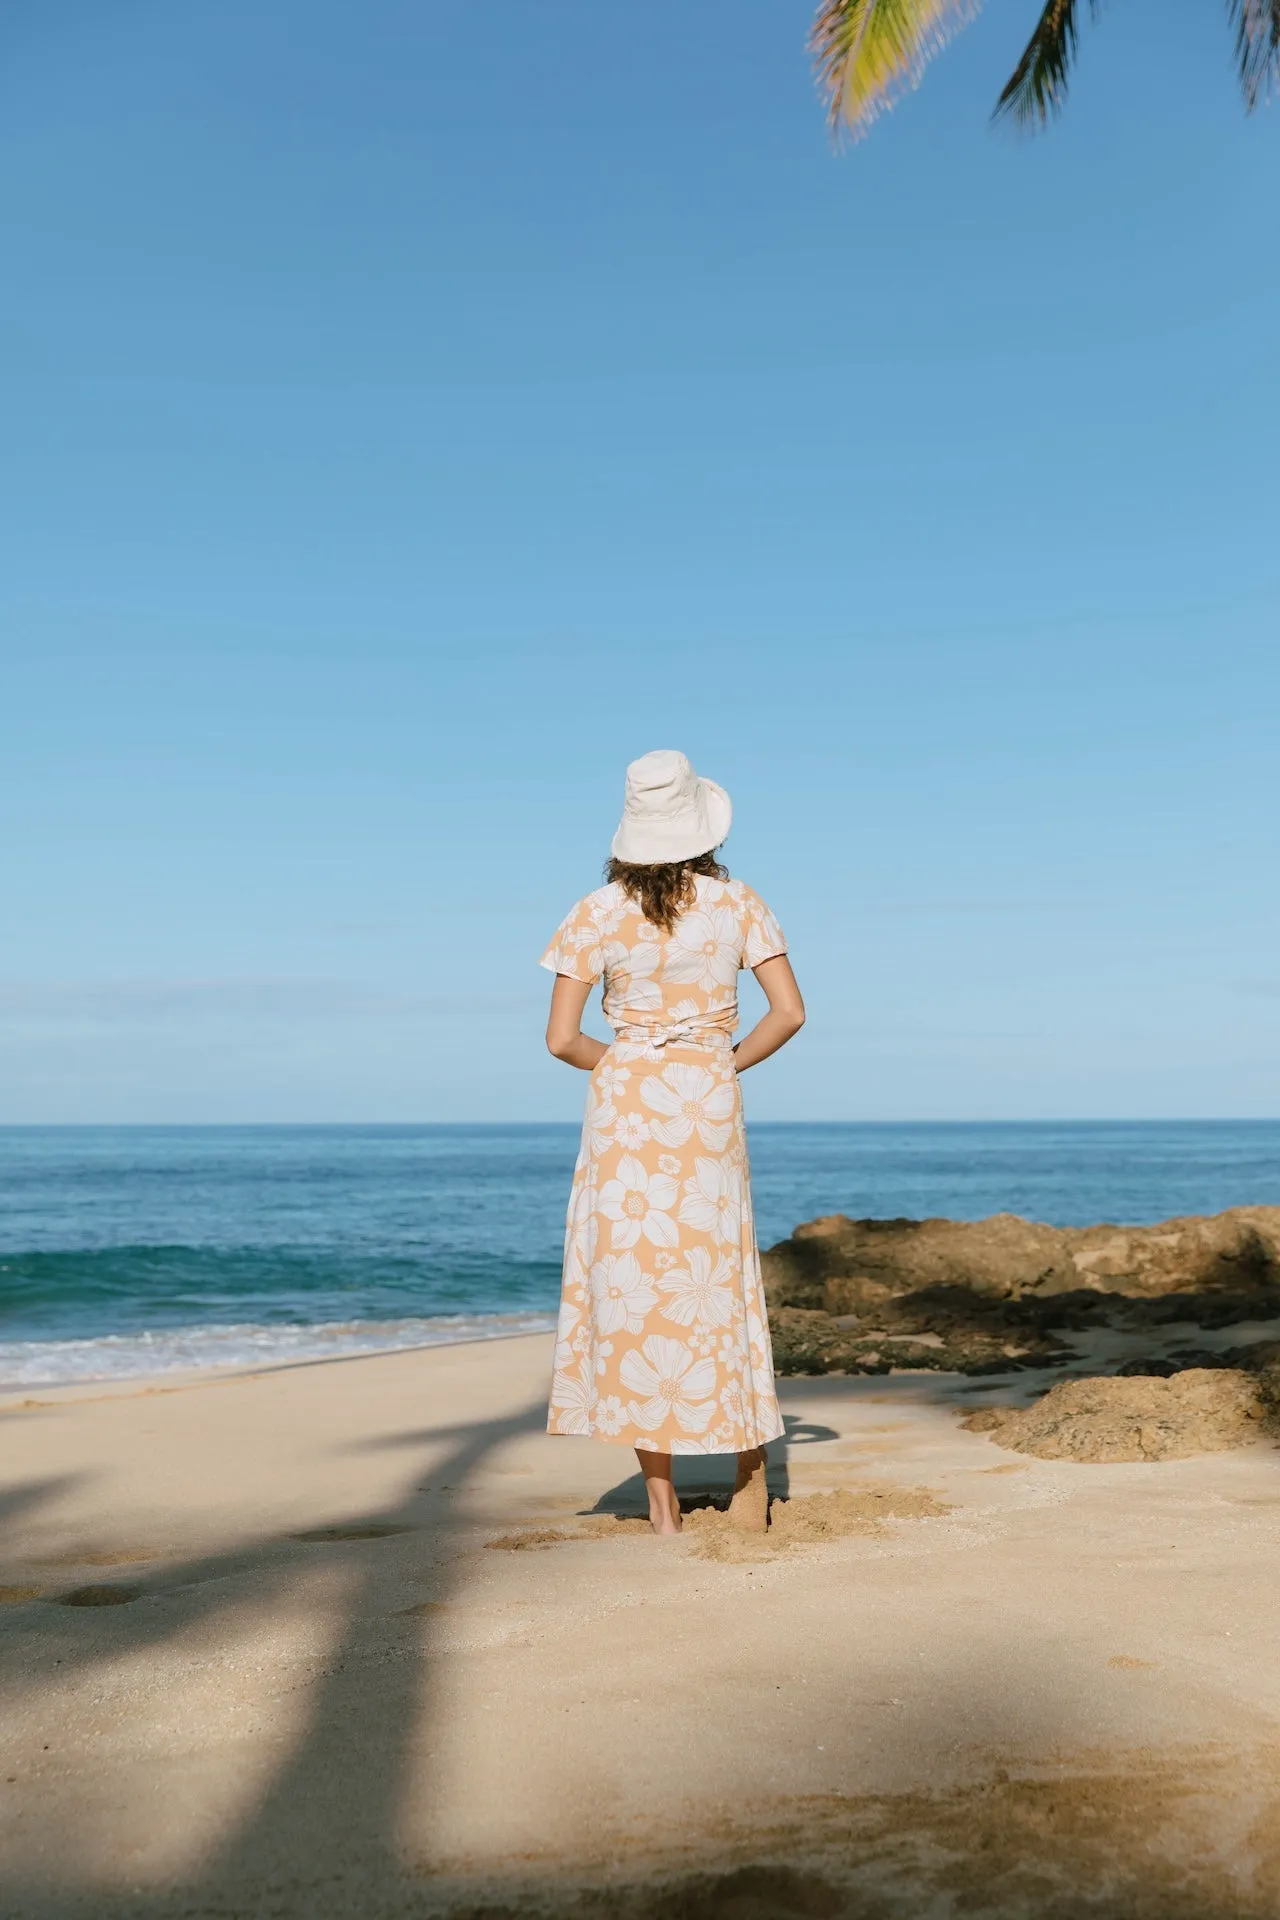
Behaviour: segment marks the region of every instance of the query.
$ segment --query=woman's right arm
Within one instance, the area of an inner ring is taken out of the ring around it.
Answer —
[[[785,954],[778,954],[752,969],[768,1000],[768,1011],[734,1049],[735,1064],[739,1074],[778,1051],[804,1025],[805,1013],[803,1001],[790,963]]]

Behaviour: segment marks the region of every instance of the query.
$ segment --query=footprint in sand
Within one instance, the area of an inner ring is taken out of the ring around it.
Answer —
[[[0,1586],[0,1605],[15,1605],[39,1598],[43,1590],[39,1587],[15,1585]]]
[[[402,1524],[368,1524],[343,1527],[339,1526],[311,1529],[289,1536],[296,1541],[318,1544],[382,1539],[414,1531],[411,1526]]]
[[[57,1604],[75,1607],[110,1607],[128,1604],[141,1598],[141,1589],[119,1585],[88,1585],[73,1590],[58,1597]]]
[[[42,1558],[34,1564],[53,1566],[80,1567],[109,1567],[150,1563],[163,1556],[153,1550],[130,1549],[110,1550],[84,1550],[73,1548]]]
[[[505,1535],[486,1541],[484,1545],[486,1549],[502,1551],[521,1551],[543,1547],[579,1539],[599,1537],[595,1534],[566,1532],[550,1527]]]

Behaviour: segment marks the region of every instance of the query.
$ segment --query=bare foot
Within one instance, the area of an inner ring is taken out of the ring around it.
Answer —
[[[754,1532],[766,1532],[768,1524],[768,1495],[766,1481],[766,1456],[763,1448],[738,1454],[736,1481],[728,1512],[731,1523],[742,1530]]]
[[[678,1534],[681,1530],[681,1518],[679,1505],[670,1481],[650,1482],[648,1490],[650,1520],[655,1532],[660,1535]]]

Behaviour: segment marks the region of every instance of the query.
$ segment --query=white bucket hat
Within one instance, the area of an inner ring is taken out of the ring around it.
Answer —
[[[698,777],[684,754],[671,750],[652,750],[627,767],[623,817],[610,847],[614,857],[629,864],[656,865],[687,859],[711,851],[725,839],[731,825],[732,809],[728,793],[714,782]]]

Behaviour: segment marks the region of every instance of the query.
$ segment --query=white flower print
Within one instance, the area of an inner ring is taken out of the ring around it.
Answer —
[[[671,1176],[678,1176],[682,1169],[682,1162],[676,1154],[665,1153],[658,1156],[658,1165],[661,1172]]]
[[[735,1267],[726,1256],[721,1255],[713,1270],[711,1253],[703,1246],[689,1249],[686,1268],[670,1271],[658,1284],[666,1299],[662,1307],[663,1317],[685,1327],[697,1323],[702,1326],[721,1327],[730,1325]]]
[[[745,1181],[747,1177],[747,1158],[744,1145],[731,1141],[721,1157],[724,1164],[733,1168]]]
[[[680,1221],[710,1235],[720,1243],[735,1243],[739,1240],[741,1220],[740,1183],[718,1160],[698,1157],[695,1163],[695,1175],[684,1183],[684,1197],[679,1212]]]
[[[661,962],[661,951],[657,943],[643,944],[628,948],[620,943],[615,943],[619,950],[615,953],[612,945],[604,956],[608,979],[608,994],[611,1005],[626,1014],[655,1011],[662,1007],[662,989],[654,977]]]
[[[589,1148],[591,1155],[597,1158],[604,1153],[611,1140],[613,1127],[617,1117],[616,1107],[611,1102],[599,1101],[589,1101],[584,1124],[584,1148]]]
[[[784,1426],[775,1392],[771,1389],[763,1389],[758,1384],[754,1386],[752,1398],[748,1405],[748,1414],[754,1407],[754,1416],[749,1422],[749,1427],[754,1433],[756,1440],[778,1437],[784,1432]]]
[[[649,1174],[641,1161],[633,1155],[624,1155],[618,1163],[617,1176],[605,1182],[598,1196],[597,1209],[611,1224],[611,1243],[618,1248],[634,1247],[642,1233],[653,1246],[672,1247],[678,1245],[678,1231],[668,1211],[677,1197],[676,1183],[669,1176]]]
[[[718,986],[728,986],[734,982],[740,965],[742,943],[738,915],[729,907],[711,907],[686,912],[676,924],[672,937],[666,942],[664,976],[669,981],[696,985],[708,992]]]
[[[666,1271],[678,1264],[678,1255],[664,1249],[658,1251],[654,1257],[654,1265],[660,1271]]]
[[[628,901],[622,889],[614,884],[592,898],[589,908],[590,919],[603,937],[617,931],[626,915],[628,908]]]
[[[592,1313],[595,1327],[601,1334],[611,1334],[624,1329],[634,1333],[641,1331],[646,1313],[656,1304],[657,1297],[648,1278],[641,1270],[634,1254],[628,1252],[618,1255],[605,1255],[591,1270]]]
[[[760,1312],[753,1307],[748,1309],[746,1317],[746,1332],[749,1343],[750,1365],[757,1390],[772,1391],[771,1349],[767,1326]]]
[[[609,1062],[603,1062],[596,1070],[595,1080],[599,1098],[605,1103],[615,1103],[631,1078],[631,1069],[617,1066]]]
[[[734,1099],[734,1086],[701,1066],[673,1063],[665,1067],[660,1076],[647,1075],[639,1090],[645,1106],[664,1117],[651,1123],[653,1136],[665,1146],[674,1147],[687,1143],[696,1127],[702,1144],[715,1151],[723,1151],[731,1134]]]
[[[560,963],[557,970],[565,972],[576,978],[597,981],[605,969],[605,951],[594,928],[585,928],[566,936],[559,957]]]
[[[589,1268],[594,1260],[599,1231],[599,1225],[595,1214],[575,1211],[567,1231],[564,1268],[564,1297],[585,1300]]]
[[[715,1401],[707,1397],[715,1391],[716,1373],[714,1361],[709,1358],[696,1359],[683,1343],[656,1334],[646,1338],[639,1352],[633,1349],[624,1354],[619,1370],[622,1384],[645,1399],[631,1402],[628,1410],[635,1425],[651,1432],[673,1418],[688,1433],[703,1433],[715,1411]]]
[[[618,1435],[626,1423],[626,1415],[623,1403],[619,1397],[611,1395],[600,1399],[595,1409],[594,1423],[596,1431],[609,1436]]]
[[[571,1298],[562,1296],[557,1323],[557,1341],[567,1343],[571,1337],[581,1318],[581,1311]]]
[[[721,1371],[730,1377],[741,1373],[747,1358],[747,1347],[741,1326],[732,1331],[721,1335],[719,1344],[718,1361]]]
[[[581,1318],[580,1308],[568,1294],[564,1292],[559,1309],[553,1365],[556,1370],[564,1371],[573,1365],[574,1342]]]
[[[566,1260],[570,1264],[570,1272],[576,1281],[585,1281],[588,1267],[595,1258],[595,1245],[601,1236],[601,1224],[595,1215],[575,1206],[566,1235]]]
[[[735,1425],[744,1425],[746,1421],[746,1406],[742,1387],[736,1380],[726,1384],[719,1395],[720,1404],[728,1418]]]
[[[776,918],[763,902],[757,898],[747,903],[747,932],[744,953],[744,964],[753,969],[767,959],[786,951],[786,942]]]
[[[595,1343],[594,1363],[596,1374],[603,1374],[607,1369],[609,1360],[612,1356],[614,1349],[613,1342],[609,1340],[602,1340]]]
[[[629,1151],[641,1147],[651,1136],[651,1126],[640,1114],[630,1113],[619,1116],[614,1131],[614,1140],[616,1145]]]
[[[589,1434],[592,1430],[592,1416],[597,1400],[597,1390],[589,1362],[584,1362],[576,1376],[561,1372],[554,1375],[551,1399],[552,1408],[556,1411],[556,1431],[567,1434]]]

